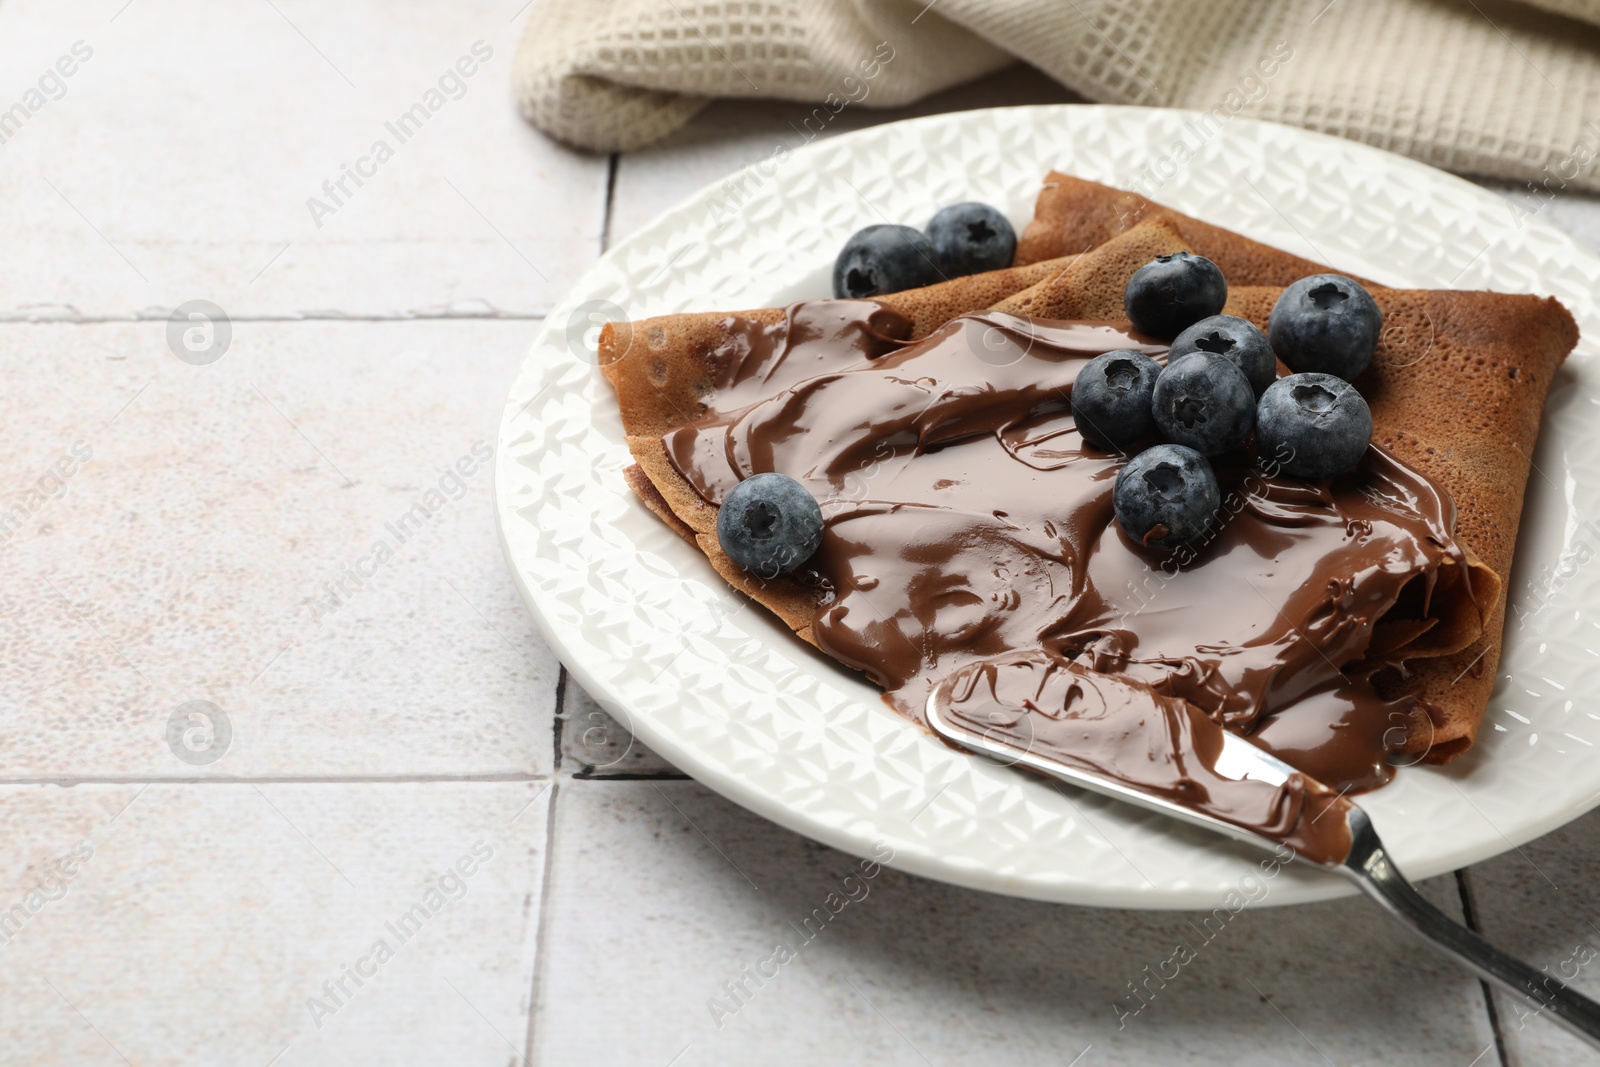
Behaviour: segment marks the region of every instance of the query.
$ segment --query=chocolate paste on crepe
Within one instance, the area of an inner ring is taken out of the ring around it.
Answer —
[[[1183,700],[1144,690],[1130,678],[1096,671],[1041,651],[982,661],[947,677],[935,690],[943,719],[991,742],[1120,781],[1136,789],[1211,816],[1293,849],[1300,856],[1323,864],[1341,863],[1350,851],[1349,799],[1325,785],[1297,771],[1280,784],[1220,772],[1224,733],[1199,708]]]
[[[1546,397],[1559,366],[1578,341],[1577,325],[1558,301],[1533,295],[1445,290],[1385,290],[1366,282],[1384,313],[1384,331],[1371,368],[1354,383],[1373,408],[1376,444],[1425,473],[1452,496],[1458,508],[1457,538],[1504,584],[1508,583],[1523,500]],[[1231,292],[1225,312],[1249,319],[1263,329],[1281,287],[1307,275],[1331,269],[1185,215],[1133,193],[1055,172],[1046,178],[1031,221],[1020,236],[1016,263],[1023,264],[1096,247],[1102,281],[1114,281],[1118,270],[1104,253],[1157,221],[1170,230],[1179,246],[1214,260],[1224,272]],[[1505,598],[1500,598],[1478,639],[1454,654],[1415,661],[1406,684],[1427,714],[1408,743],[1408,753],[1431,762],[1445,762],[1466,753],[1477,736],[1496,679],[1505,622]],[[1039,293],[1034,313],[1057,318],[1091,317],[1119,304],[1121,294],[1092,283],[1058,301]],[[1479,253],[1477,247],[1455,250],[1462,258]]]
[[[1133,347],[1158,356],[1165,346],[1134,334],[1126,324],[1053,322],[988,311],[958,318],[919,343],[906,344],[910,322],[872,302],[826,301],[792,306],[782,329],[751,329],[743,344],[729,347],[703,417],[664,436],[667,455],[678,473],[711,505],[752,474],[775,470],[801,481],[823,505],[823,543],[802,578],[819,586],[811,631],[822,650],[881,684],[898,710],[917,719],[933,686],[974,663],[1038,653],[1122,680],[1113,689],[1124,717],[1156,714],[1173,698],[1276,751],[1337,790],[1371,788],[1387,780],[1410,723],[1405,706],[1377,695],[1371,680],[1439,630],[1457,642],[1474,637],[1482,621],[1465,555],[1452,536],[1452,505],[1427,479],[1373,448],[1353,475],[1315,483],[1278,475],[1242,451],[1215,461],[1225,510],[1211,538],[1161,556],[1128,540],[1112,514],[1112,484],[1125,456],[1085,446],[1072,421],[1069,397],[1078,369],[1099,352]]]

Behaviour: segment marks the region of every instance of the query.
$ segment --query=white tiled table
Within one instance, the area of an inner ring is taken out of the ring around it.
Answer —
[[[506,88],[522,0],[316,4],[306,0],[0,0],[0,108],[7,108],[79,41],[93,53],[0,149],[0,490],[20,525],[0,548],[0,1063],[167,1064],[959,1064],[1574,1064],[1600,1061],[1427,953],[1359,901],[1247,913],[1122,1029],[1111,1006],[1184,932],[1188,915],[1057,908],[973,893],[892,873],[760,988],[742,977],[834,887],[851,861],[726,804],[626,738],[561,671],[513,591],[493,533],[488,472],[474,458],[541,315],[601,250],[695,187],[772,150],[798,105],[719,104],[666,145],[608,161],[555,148],[517,118]],[[1600,921],[1600,815],[1427,889],[1517,951],[1555,964]],[[480,63],[453,98],[364,183],[332,203],[322,189],[479,42]],[[1069,99],[1037,76],[1015,70],[901,113],[847,112],[834,131],[949,108]],[[211,365],[182,363],[168,346],[167,313],[196,298],[217,302],[232,318],[231,346]],[[1562,196],[1547,217],[1600,245],[1600,202]],[[192,700],[222,709],[231,735],[182,738]]]

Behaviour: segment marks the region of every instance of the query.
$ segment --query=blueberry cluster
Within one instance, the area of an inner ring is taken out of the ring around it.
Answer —
[[[1009,220],[994,207],[980,202],[962,202],[942,209],[933,216],[924,232],[905,225],[879,224],[866,227],[851,235],[836,259],[833,274],[833,289],[835,298],[858,299],[925,286],[954,277],[1010,267],[1018,240]]]
[[[1366,401],[1350,382],[1369,366],[1381,328],[1382,314],[1368,291],[1347,277],[1326,273],[1302,279],[1286,288],[1271,313],[1266,335],[1247,320],[1220,314],[1228,293],[1222,272],[1210,259],[1182,251],[1153,260],[1134,273],[1123,294],[1129,321],[1141,332],[1171,341],[1166,367],[1135,351],[1110,351],[1094,358],[1080,371],[1071,396],[1072,412],[1086,444],[1127,453],[1157,434],[1165,441],[1137,452],[1116,476],[1113,508],[1125,533],[1145,546],[1169,550],[1207,531],[1220,506],[1220,490],[1209,459],[1239,449],[1254,432],[1257,450],[1294,478],[1326,478],[1346,473],[1359,462],[1371,439],[1373,421]],[[1278,358],[1295,373],[1279,380],[1275,375]]]

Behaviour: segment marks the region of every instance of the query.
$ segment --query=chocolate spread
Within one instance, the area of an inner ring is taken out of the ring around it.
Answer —
[[[950,676],[938,688],[943,716],[968,732],[1011,748],[1084,769],[1102,778],[1111,776],[1147,795],[1181,804],[1291,847],[1297,854],[1321,863],[1340,863],[1350,850],[1350,832],[1344,816],[1350,803],[1328,786],[1297,772],[1281,784],[1219,773],[1224,731],[1192,703],[1159,693],[1127,677],[1099,672],[1040,650],[972,664]]]
[[[1111,489],[1125,455],[1089,447],[1074,429],[1069,396],[1077,372],[1094,354],[1128,348],[1164,357],[1165,347],[1119,323],[1056,322],[990,312],[962,316],[915,344],[907,318],[873,301],[820,301],[793,305],[780,325],[729,319],[729,339],[713,356],[713,385],[703,417],[663,438],[671,463],[706,501],[716,504],[740,479],[771,470],[796,478],[820,500],[826,524],[821,547],[798,578],[820,589],[811,631],[822,650],[881,684],[895,708],[920,721],[929,692],[946,679],[989,677],[987,702],[1024,691],[1018,670],[1038,676],[1029,732],[1035,746],[1093,750],[1103,770],[1225,814],[1229,820],[1332,857],[1339,843],[1306,833],[1302,813],[1322,810],[1332,794],[1381,786],[1417,715],[1410,699],[1382,697],[1374,680],[1400,675],[1403,646],[1434,623],[1429,610],[1441,593],[1471,596],[1450,499],[1423,476],[1373,447],[1354,473],[1311,482],[1277,474],[1274,460],[1241,451],[1214,460],[1224,510],[1208,536],[1165,555],[1132,542],[1114,520]],[[1210,764],[1221,745],[1219,726],[1246,737],[1317,780],[1229,797]]]

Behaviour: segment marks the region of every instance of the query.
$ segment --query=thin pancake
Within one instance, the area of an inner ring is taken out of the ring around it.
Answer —
[[[746,311],[673,314],[634,322],[608,323],[602,330],[598,347],[601,371],[617,391],[626,430],[630,435],[657,434],[694,417],[710,387],[707,367],[716,352],[731,339],[727,324],[734,319],[770,326],[784,321],[783,307]],[[906,315],[913,323],[912,339],[921,338],[961,313],[983,309],[1063,270],[1076,259],[1070,256],[1002,270],[961,277],[927,287],[881,296],[879,302]]]
[[[1169,222],[1187,248],[1214,259],[1230,285],[1267,285],[1284,287],[1307,275],[1323,272],[1330,268],[1243,237],[1225,229],[1178,212],[1137,194],[1057,172],[1050,172],[1036,201],[1035,216],[1020,235],[1014,263],[1021,266],[1093,249],[1147,221],[1159,218]],[[1355,277],[1373,290],[1377,285]]]
[[[710,388],[710,366],[729,345],[738,345],[742,328],[776,328],[786,320],[783,307],[733,313],[688,313],[606,325],[598,341],[601,372],[616,390],[629,446],[637,463],[624,474],[629,484],[647,506],[681,536],[696,544],[728,582],[777,614],[804,639],[812,642],[809,627],[816,592],[784,578],[762,583],[724,557],[715,535],[715,508],[705,503],[672,468],[661,445],[661,434],[698,417]],[[969,276],[877,298],[879,302],[912,320],[910,339],[920,339],[958,315],[983,308],[1063,271],[1077,258],[1068,257]]]
[[[1578,341],[1578,330],[1569,312],[1555,299],[1523,295],[1445,290],[1375,289],[1371,290],[1384,314],[1385,329],[1371,367],[1355,383],[1373,409],[1374,442],[1445,489],[1457,505],[1457,537],[1479,562],[1495,592],[1480,638],[1453,654],[1418,660],[1406,685],[1428,714],[1408,736],[1407,749],[1437,763],[1450,760],[1470,747],[1481,724],[1500,656],[1505,606],[1499,591],[1507,586],[1526,483],[1545,398],[1559,366]],[[1164,216],[1147,221],[1111,241],[1070,269],[997,305],[997,309],[1049,318],[1091,318],[1121,312],[1121,287],[1134,270],[1155,255],[1185,247],[1219,261],[1247,245],[1248,260],[1261,265],[1280,253],[1223,230],[1212,244],[1187,241],[1182,224]],[[1234,285],[1224,312],[1250,319],[1263,329],[1282,288]]]
[[[1554,300],[1505,294],[1377,290],[1388,326],[1373,369],[1358,384],[1373,405],[1377,443],[1443,486],[1459,506],[1459,538],[1476,555],[1477,582],[1489,611],[1481,636],[1462,651],[1419,661],[1408,685],[1426,714],[1407,738],[1408,749],[1438,762],[1452,758],[1471,744],[1482,718],[1498,659],[1505,604],[1498,593],[1508,574],[1530,454],[1546,393],[1557,367],[1577,341],[1576,326]],[[715,507],[702,500],[667,461],[659,436],[696,418],[708,385],[706,367],[738,318],[766,328],[782,320],[783,312],[771,309],[739,316],[673,316],[607,332],[602,341],[608,376],[618,388],[631,447],[653,492],[640,495],[700,548],[728,581],[778,614],[799,636],[815,644],[809,628],[819,594],[785,578],[762,583],[725,558],[715,538]],[[1264,323],[1279,290],[1242,285],[1262,279],[1291,280],[1326,268],[1149,204],[1152,218],[1075,263],[1028,264],[1047,268],[1032,286],[997,301],[996,308],[1045,318],[1120,318],[1122,289],[1133,270],[1153,256],[1185,247],[1232,266],[1229,312]],[[939,298],[905,293],[881,301],[913,316],[921,337],[954,314],[957,281],[943,286]],[[1080,200],[1103,206],[1121,194],[1102,186],[1072,181]],[[1041,248],[1037,219],[1018,261]],[[628,362],[641,330],[648,341],[647,358]],[[1113,210],[1095,234],[1122,225]],[[1458,645],[1436,634],[1432,651]],[[1045,191],[1053,208],[1065,201]]]

